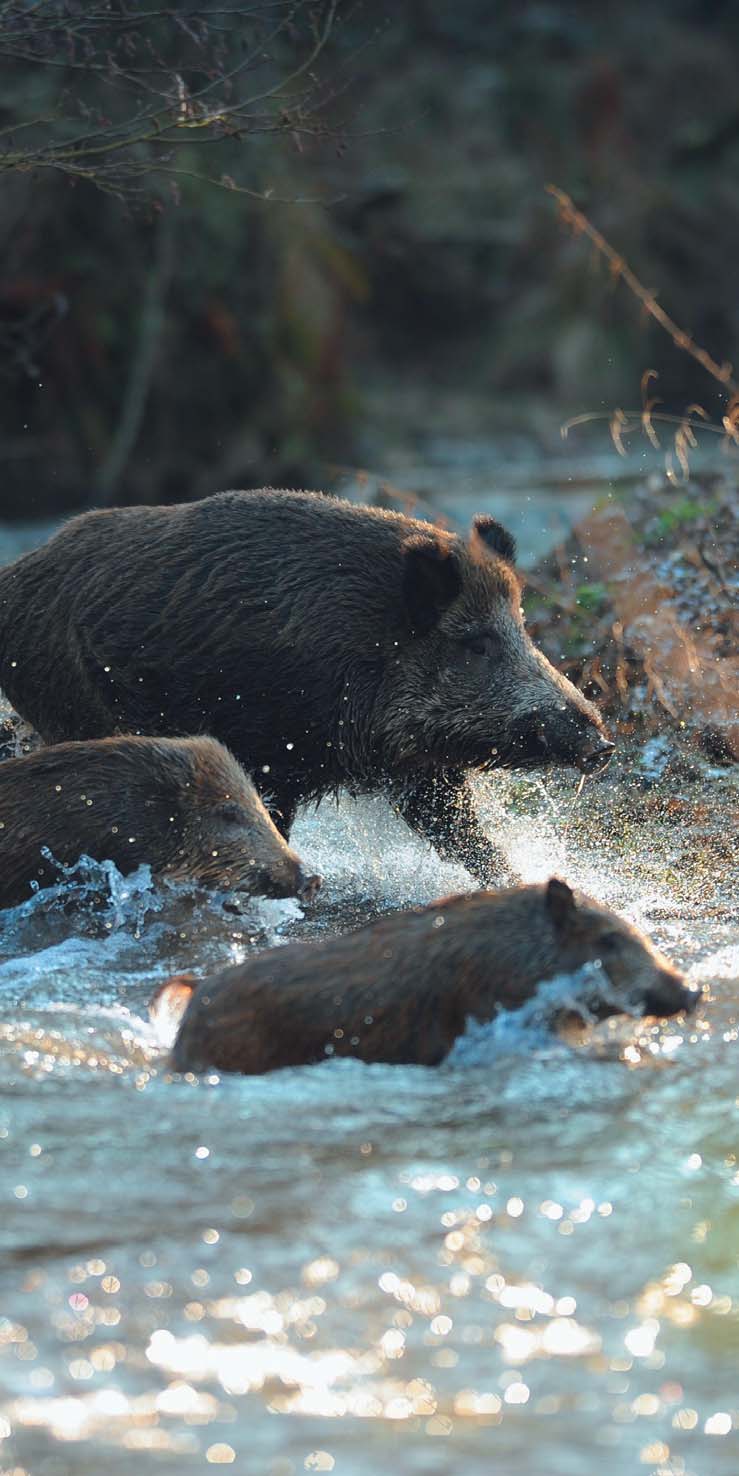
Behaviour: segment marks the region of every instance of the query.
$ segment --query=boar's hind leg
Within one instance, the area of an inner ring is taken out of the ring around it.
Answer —
[[[443,859],[462,863],[482,886],[496,887],[506,884],[511,880],[511,872],[503,856],[490,842],[479,824],[468,779],[464,770],[442,770],[415,778],[392,792],[392,799],[396,810],[409,825],[431,843]]]

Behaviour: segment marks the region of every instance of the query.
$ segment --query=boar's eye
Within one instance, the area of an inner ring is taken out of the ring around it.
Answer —
[[[240,805],[236,802],[225,802],[218,806],[217,811],[217,815],[218,819],[227,823],[243,824],[245,819],[244,813]]]
[[[478,632],[469,632],[461,638],[461,643],[464,650],[469,653],[480,656],[489,655],[495,646],[495,637],[489,632]]]
[[[599,948],[605,953],[614,953],[622,946],[623,940],[621,935],[618,932],[612,931],[601,935],[598,941]]]

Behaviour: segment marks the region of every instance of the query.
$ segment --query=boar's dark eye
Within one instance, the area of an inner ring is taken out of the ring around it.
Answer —
[[[461,644],[466,653],[482,656],[489,655],[495,646],[495,637],[489,632],[473,632],[461,637]]]
[[[218,819],[227,823],[243,824],[245,819],[244,813],[240,805],[235,802],[226,802],[218,806],[217,813]]]
[[[604,953],[614,953],[622,944],[622,938],[620,934],[616,932],[608,932],[601,935],[598,941],[598,945]]]

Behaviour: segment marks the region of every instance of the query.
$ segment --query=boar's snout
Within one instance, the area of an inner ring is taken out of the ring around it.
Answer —
[[[657,972],[654,982],[646,991],[644,997],[644,1014],[662,1016],[694,1011],[701,996],[701,990],[687,986],[681,975],[671,970],[662,969]]]
[[[322,883],[321,877],[315,874],[307,875],[297,857],[290,854],[283,861],[259,872],[256,889],[263,895],[274,898],[282,898],[296,896],[303,902],[309,902],[314,899]]]
[[[605,737],[599,738],[588,748],[584,748],[576,758],[576,765],[584,774],[589,775],[603,771],[609,763],[615,748],[615,743]]]
[[[561,764],[574,766],[586,774],[600,772],[608,764],[615,746],[606,734],[598,710],[558,673],[554,701],[550,691],[545,697],[529,702],[524,710],[519,712],[513,724],[509,741],[512,766],[521,768]]]
[[[301,873],[301,880],[297,891],[297,895],[301,901],[308,903],[313,902],[322,885],[322,878],[316,874],[305,876]]]

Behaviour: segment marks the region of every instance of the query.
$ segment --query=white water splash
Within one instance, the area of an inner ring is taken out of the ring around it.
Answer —
[[[535,994],[516,1010],[501,1010],[489,1023],[468,1019],[465,1032],[455,1043],[446,1059],[446,1065],[467,1068],[487,1065],[501,1055],[521,1050],[529,1051],[534,1043],[546,1045],[560,1053],[567,1051],[564,1044],[555,1040],[551,1033],[551,1025],[555,1017],[562,1012],[571,1012],[580,1016],[584,1023],[594,1023],[598,1016],[593,1011],[593,1002],[600,1000],[613,1001],[616,996],[600,961],[592,961],[573,972],[560,974],[538,985]]]

